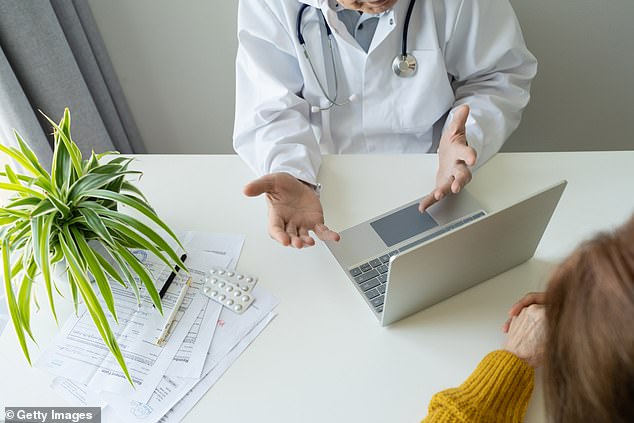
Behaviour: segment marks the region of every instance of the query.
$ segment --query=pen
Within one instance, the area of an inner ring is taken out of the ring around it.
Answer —
[[[192,282],[192,278],[190,277],[183,286],[173,309],[168,317],[163,329],[156,342],[160,346],[164,346],[175,325],[175,318],[178,312],[186,293]]]
[[[173,281],[177,273],[180,269],[179,266],[175,266],[174,271],[171,272],[162,288],[160,289],[159,293],[159,297],[162,299]],[[187,256],[188,255],[184,254],[180,257],[181,262],[183,262],[186,260]]]

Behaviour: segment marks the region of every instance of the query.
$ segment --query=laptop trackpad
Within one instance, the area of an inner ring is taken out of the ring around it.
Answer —
[[[407,239],[436,227],[439,224],[426,212],[421,214],[418,208],[419,204],[415,203],[411,205],[381,218],[369,223],[372,227],[386,245],[390,247]]]

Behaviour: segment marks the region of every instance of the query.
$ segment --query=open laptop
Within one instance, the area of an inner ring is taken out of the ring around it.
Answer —
[[[326,242],[329,249],[384,327],[471,287],[530,259],[533,255],[567,183],[562,181],[498,211],[484,210],[467,190],[446,198],[432,206],[422,215],[418,210],[419,199],[341,232],[340,242]]]

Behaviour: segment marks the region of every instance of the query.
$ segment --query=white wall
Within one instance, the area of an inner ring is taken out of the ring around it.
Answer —
[[[88,0],[103,37],[148,151],[152,153],[230,153],[234,106],[234,62],[236,47],[236,22],[237,0],[224,1],[192,0]],[[634,118],[634,0],[511,0],[522,25],[527,43],[540,62],[538,75],[533,85],[533,97],[520,127],[504,147],[508,151],[634,149],[630,120]]]
[[[88,0],[93,14],[103,38],[148,152],[153,153],[233,153],[231,138],[234,112],[234,102],[237,1],[197,0]]]

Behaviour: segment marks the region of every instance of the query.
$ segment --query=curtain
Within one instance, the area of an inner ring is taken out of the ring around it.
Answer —
[[[15,145],[13,129],[17,130],[47,167],[52,159],[52,147],[51,126],[40,111],[56,121],[60,120],[65,106],[71,110],[71,127],[73,138],[84,154],[114,150],[124,153],[145,153],[144,147],[87,2],[82,0],[0,0],[0,141],[6,145]]]

